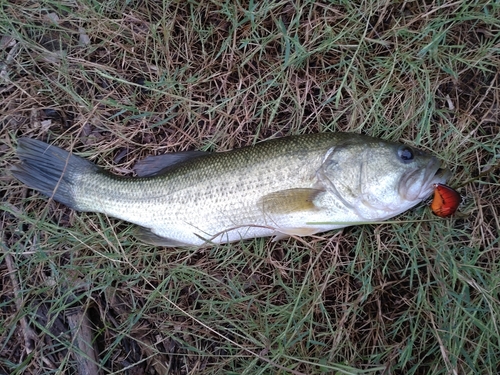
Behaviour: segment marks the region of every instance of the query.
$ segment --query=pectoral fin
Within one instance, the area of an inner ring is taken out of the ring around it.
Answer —
[[[274,192],[263,196],[259,201],[260,204],[264,213],[269,214],[289,214],[304,211],[314,211],[318,210],[314,203],[314,199],[324,191],[310,188],[297,188],[295,189],[290,189]]]

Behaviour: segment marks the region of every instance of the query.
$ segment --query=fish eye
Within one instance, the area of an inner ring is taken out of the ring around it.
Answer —
[[[398,150],[398,155],[401,160],[406,163],[409,162],[410,162],[414,159],[414,155],[413,150],[406,146],[401,146]]]

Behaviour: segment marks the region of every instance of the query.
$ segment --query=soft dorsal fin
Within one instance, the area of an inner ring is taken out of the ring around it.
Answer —
[[[212,154],[210,152],[196,151],[182,151],[184,152],[171,153],[154,156],[148,156],[135,164],[133,168],[134,172],[140,177],[149,177],[165,173],[169,169],[189,160]]]
[[[288,214],[303,211],[318,210],[314,203],[314,198],[319,194],[324,192],[321,190],[309,188],[296,188],[294,189],[290,189],[273,192],[262,197],[259,201],[263,211],[268,214]]]

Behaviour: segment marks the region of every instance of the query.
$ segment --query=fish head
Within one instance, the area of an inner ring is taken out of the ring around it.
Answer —
[[[450,177],[450,171],[444,167],[441,161],[430,154],[405,145],[362,136],[343,143],[330,148],[325,155],[321,166],[317,172],[318,181],[326,191],[342,206],[344,211],[349,210],[353,216],[361,221],[382,221],[397,215],[416,205],[431,195],[436,183],[443,183]]]

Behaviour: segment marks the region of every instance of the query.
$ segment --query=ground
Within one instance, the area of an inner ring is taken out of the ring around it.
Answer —
[[[11,1],[0,5],[0,203],[1,223],[0,278],[0,374],[85,373],[85,366],[103,374],[497,374],[500,368],[499,289],[500,281],[500,184],[498,171],[500,150],[500,3],[489,1],[447,1],[381,2],[372,0],[327,2],[311,1],[188,1]],[[19,136],[41,139],[76,153],[117,174],[132,175],[133,164],[144,156],[184,150],[222,151],[285,135],[345,130],[400,141],[438,155],[454,173],[449,183],[465,198],[457,214],[450,219],[437,218],[424,203],[386,223],[353,227],[319,236],[273,242],[266,238],[194,250],[146,246],[135,239],[131,225],[99,214],[75,212],[26,188],[9,174]]]

